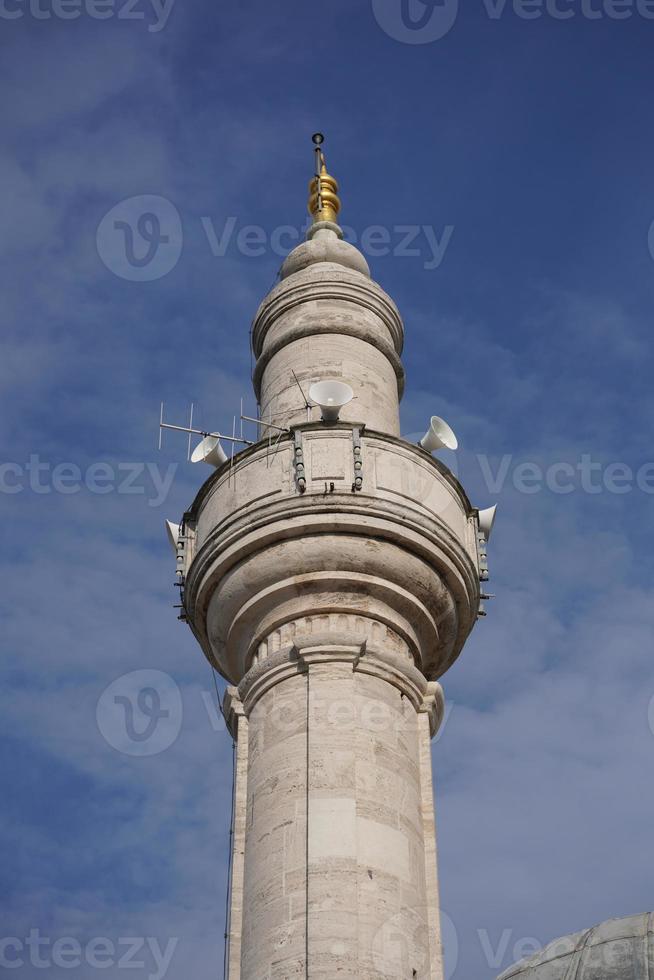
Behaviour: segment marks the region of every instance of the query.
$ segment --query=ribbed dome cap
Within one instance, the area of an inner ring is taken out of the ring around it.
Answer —
[[[292,250],[283,263],[280,274],[282,280],[314,264],[321,263],[329,263],[336,264],[360,273],[369,279],[370,271],[366,259],[356,247],[342,239],[342,231],[337,225],[330,222],[321,222],[310,227],[307,240]]]
[[[550,943],[537,954],[516,964],[500,975],[499,980],[654,980],[654,913],[645,913],[606,921],[591,929],[560,938]]]

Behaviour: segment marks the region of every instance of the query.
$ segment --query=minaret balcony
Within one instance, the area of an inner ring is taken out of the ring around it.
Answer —
[[[476,619],[479,603],[479,570],[476,514],[457,479],[446,467],[415,444],[347,422],[329,425],[319,422],[295,426],[292,431],[272,434],[229,460],[205,482],[184,521],[187,544],[183,570],[186,616],[208,658],[232,683],[238,683],[266,652],[289,644],[318,617],[353,617],[365,640],[372,630],[387,630],[390,645],[399,644],[427,680],[436,680],[454,661]]]

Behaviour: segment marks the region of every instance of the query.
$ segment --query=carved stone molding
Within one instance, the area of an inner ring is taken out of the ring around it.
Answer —
[[[339,268],[336,273],[332,266],[326,265],[325,271],[317,272],[314,266],[283,281],[271,291],[261,304],[253,322],[252,343],[255,356],[260,357],[264,348],[267,334],[276,321],[295,307],[321,300],[335,301],[339,300],[359,306],[373,313],[386,327],[398,355],[402,352],[404,332],[402,320],[396,305],[380,286],[372,281],[362,278],[360,274]]]
[[[394,687],[412,703],[416,712],[428,714],[431,737],[437,733],[444,715],[444,693],[438,682],[428,682],[398,638],[380,624],[370,622],[371,627],[380,627],[375,632],[384,640],[378,642],[336,629],[298,635],[292,644],[272,650],[266,643],[264,655],[256,660],[237,688],[229,688],[225,698],[225,715],[228,726],[232,732],[232,716],[243,711],[248,717],[259,699],[274,687],[290,677],[310,671],[312,664],[351,663],[353,673],[359,672],[380,678]]]
[[[370,643],[391,650],[413,664],[414,658],[408,643],[386,624],[362,615],[336,612],[303,617],[283,624],[260,642],[253,658],[253,665],[261,663],[265,659],[283,649],[292,645],[310,643],[314,636],[330,636],[347,637],[351,643],[358,644]]]
[[[398,398],[402,397],[405,384],[405,372],[400,358],[392,344],[384,339],[377,330],[354,321],[350,323],[344,322],[335,327],[333,322],[315,322],[305,319],[302,323],[289,326],[271,343],[267,345],[258,358],[253,375],[253,383],[257,399],[261,399],[261,388],[264,371],[274,356],[289,344],[306,337],[321,334],[339,334],[355,338],[370,344],[382,353],[391,364],[397,380]]]

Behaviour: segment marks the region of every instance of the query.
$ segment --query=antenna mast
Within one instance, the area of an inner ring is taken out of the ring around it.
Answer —
[[[323,207],[322,200],[322,190],[321,173],[325,162],[323,153],[321,147],[324,140],[324,135],[319,132],[313,134],[312,139],[314,146],[315,174],[317,193],[317,199],[318,211],[321,212]]]

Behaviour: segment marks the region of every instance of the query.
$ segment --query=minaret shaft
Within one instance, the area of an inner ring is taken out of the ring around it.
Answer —
[[[429,740],[443,708],[439,685],[420,684],[417,671],[409,667],[402,644],[378,623],[373,631],[384,644],[378,648],[362,639],[365,625],[351,617],[331,616],[313,625],[321,631],[297,640],[295,669],[289,670],[289,651],[279,651],[265,671],[259,664],[261,691],[247,690],[247,794],[236,792],[231,944],[241,950],[240,967],[230,947],[231,980],[264,977],[415,977],[440,980],[441,967]],[[244,825],[246,845],[243,877],[238,862]],[[232,712],[240,702],[233,688],[228,698]],[[268,687],[270,670],[279,672],[277,683]],[[416,685],[426,690],[419,696]]]

